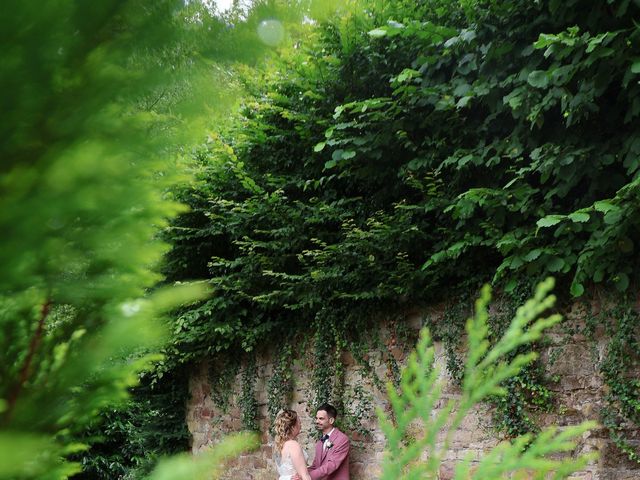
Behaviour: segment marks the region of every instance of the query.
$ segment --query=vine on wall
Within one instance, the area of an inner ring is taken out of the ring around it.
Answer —
[[[278,354],[275,361],[272,374],[267,383],[267,407],[269,418],[269,424],[271,428],[277,414],[281,409],[289,407],[290,401],[293,391],[293,375],[292,371],[293,359],[293,349],[290,343],[278,344]]]
[[[241,414],[243,428],[250,431],[259,431],[258,420],[258,405],[255,392],[255,387],[257,376],[257,371],[256,358],[255,354],[249,354],[244,367],[241,378],[241,394],[239,400],[239,405]]]
[[[212,357],[208,363],[208,377],[211,388],[211,398],[214,404],[226,413],[230,409],[232,396],[230,394],[235,386],[236,377],[240,370],[241,364],[237,359],[224,354],[220,354]]]
[[[492,408],[492,422],[495,429],[509,438],[539,430],[535,420],[535,414],[552,411],[555,405],[553,396],[549,387],[550,379],[546,373],[546,366],[540,360],[536,360],[521,370],[519,374],[511,378],[502,385],[506,390],[506,395],[488,399]],[[427,317],[424,322],[432,330],[434,340],[442,342],[445,355],[447,370],[453,382],[458,384],[464,373],[463,369],[465,352],[460,350],[465,334],[464,327],[466,319],[470,316],[473,310],[472,302],[474,292],[468,289],[453,297],[455,298],[446,304],[442,318]],[[490,312],[489,321],[490,332],[488,337],[490,341],[495,341],[501,337],[515,313],[515,308],[530,296],[530,282],[520,282],[517,287],[496,300]],[[529,348],[540,349],[542,345],[533,343]],[[522,352],[516,351],[510,354],[514,357]]]
[[[545,364],[538,358],[522,369],[519,374],[511,378],[503,385],[507,392],[505,396],[490,399],[491,404],[495,407],[493,414],[493,423],[498,430],[511,438],[527,433],[535,433],[539,431],[539,427],[536,422],[535,415],[539,413],[550,413],[555,407],[555,399],[549,387],[551,380],[547,372],[550,363]],[[497,311],[493,311],[489,318],[490,332],[489,339],[496,342],[504,333],[514,315],[518,306],[522,305],[531,294],[529,282],[520,282],[520,284],[510,292],[502,296],[501,308]],[[545,342],[544,336],[541,340],[528,346],[529,350],[540,352]],[[510,354],[509,360],[524,352],[517,349]]]
[[[326,402],[339,405],[341,397],[342,381],[344,377],[344,369],[342,362],[336,363],[336,357],[341,354],[335,340],[334,329],[330,324],[323,319],[318,322],[313,338],[313,365],[311,377],[311,387],[312,391],[310,404],[313,409]]]
[[[371,430],[366,426],[375,416],[375,412],[372,394],[367,389],[365,385],[359,383],[344,391],[342,413],[340,419],[342,429],[351,433],[357,433],[360,438],[371,438]]]
[[[608,430],[611,439],[630,460],[640,463],[640,450],[634,445],[632,432],[640,422],[640,382],[638,375],[640,364],[640,315],[637,310],[637,306],[627,297],[622,297],[617,304],[603,306],[597,314],[593,315],[585,327],[585,332],[592,341],[596,341],[596,330],[598,326],[604,326],[604,332],[608,339],[605,352],[600,364],[600,371],[608,390],[604,398],[605,403],[600,412],[603,424]]]

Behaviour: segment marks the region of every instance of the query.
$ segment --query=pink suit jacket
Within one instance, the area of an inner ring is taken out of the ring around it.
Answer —
[[[323,449],[323,444],[319,440],[316,444],[315,456],[312,464],[309,468],[309,474],[313,480],[349,480],[349,457],[350,443],[348,437],[342,432],[336,428],[331,434],[329,439],[334,445],[328,449]]]

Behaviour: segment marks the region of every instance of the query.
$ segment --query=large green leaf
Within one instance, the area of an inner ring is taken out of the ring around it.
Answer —
[[[590,216],[588,213],[584,212],[575,212],[573,213],[568,215],[568,218],[574,222],[581,223],[587,222],[590,220]]]
[[[536,223],[536,225],[541,228],[551,227],[556,225],[562,221],[567,217],[563,215],[551,214],[553,215],[548,215],[540,219]]]
[[[547,88],[549,81],[549,77],[548,72],[539,70],[533,70],[528,76],[527,80],[530,85],[537,88]]]

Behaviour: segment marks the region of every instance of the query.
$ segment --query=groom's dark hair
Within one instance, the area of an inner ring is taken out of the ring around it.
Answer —
[[[317,408],[317,412],[318,411],[322,410],[327,412],[328,416],[333,418],[336,419],[337,417],[337,412],[336,408],[331,405],[327,403],[324,403]]]

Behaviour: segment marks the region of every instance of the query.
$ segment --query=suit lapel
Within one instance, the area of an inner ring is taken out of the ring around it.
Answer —
[[[336,427],[331,434],[329,438],[329,439],[335,446],[335,439],[337,438],[337,434],[338,430]],[[329,449],[327,448],[325,449],[321,443],[321,448],[322,452],[321,461],[322,463],[325,459],[326,455],[328,455]]]
[[[316,456],[315,458],[319,459],[316,466],[320,466],[324,458],[323,446],[322,442],[318,441],[316,444]],[[315,464],[315,459],[314,462]]]

